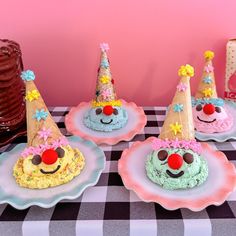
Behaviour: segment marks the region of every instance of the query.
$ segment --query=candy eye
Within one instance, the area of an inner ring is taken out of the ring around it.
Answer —
[[[162,161],[164,161],[168,156],[168,152],[164,150],[162,150],[158,152],[158,159]]]
[[[98,115],[102,113],[102,109],[101,108],[97,108],[96,111],[96,115]]]
[[[219,107],[215,107],[215,111],[218,113],[221,113],[221,108]]]
[[[32,161],[32,164],[37,165],[39,165],[40,164],[42,160],[40,155],[34,155],[31,161]]]
[[[64,149],[63,149],[59,147],[55,150],[57,152],[58,156],[58,158],[60,158],[64,157],[65,152]]]
[[[200,104],[199,103],[196,107],[197,112],[198,111],[201,111],[202,109],[202,105]]]
[[[118,115],[118,111],[115,107],[113,110],[113,114],[116,115]]]
[[[189,153],[185,153],[183,156],[184,161],[188,164],[191,164],[192,163],[194,159],[193,160],[193,155]]]

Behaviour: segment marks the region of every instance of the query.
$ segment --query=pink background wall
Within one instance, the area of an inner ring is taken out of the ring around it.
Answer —
[[[76,0],[64,1],[60,0],[40,1],[25,0],[19,1],[8,0],[1,3],[0,26],[0,37],[13,39],[21,44],[25,69],[32,68],[38,77],[36,82],[48,105],[75,105],[82,101],[87,101],[93,98],[95,88],[96,74],[100,55],[99,42],[108,42],[111,48],[109,55],[113,76],[116,81],[116,89],[119,96],[129,101],[133,101],[140,105],[167,105],[171,100],[178,80],[177,71],[181,64],[189,63],[195,67],[196,75],[191,81],[194,93],[203,65],[203,52],[207,49],[215,50],[215,70],[219,94],[223,96],[225,61],[225,48],[227,39],[236,37],[236,19],[235,15],[236,1],[192,0],[181,0],[177,1],[169,0],[121,0],[117,1],[107,0]]]

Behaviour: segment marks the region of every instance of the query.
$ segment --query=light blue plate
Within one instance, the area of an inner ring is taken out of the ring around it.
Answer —
[[[6,152],[0,155],[0,203],[7,203],[11,205],[17,209],[24,209],[29,207],[35,205],[45,208],[49,208],[53,206],[63,199],[74,199],[79,197],[87,187],[96,185],[101,174],[105,167],[105,154],[97,145],[90,141],[85,140],[79,137],[73,136],[67,138],[73,148],[77,147],[83,154],[85,158],[85,166],[80,175],[76,177],[70,182],[56,187],[45,189],[38,190],[22,188],[15,181],[15,179],[12,174],[14,165],[19,157],[24,148],[25,148],[26,144],[21,144],[17,145],[14,149],[9,152]]]
[[[195,137],[199,140],[204,141],[213,140],[219,142],[224,142],[230,139],[235,140],[236,140],[236,103],[230,101],[226,101],[225,99],[225,105],[234,119],[234,123],[232,129],[228,131],[219,133],[215,133],[209,134],[196,131],[195,132]]]

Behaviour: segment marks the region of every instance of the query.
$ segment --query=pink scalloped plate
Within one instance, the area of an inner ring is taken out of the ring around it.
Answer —
[[[201,185],[192,189],[180,190],[166,190],[152,182],[146,175],[145,164],[148,155],[152,150],[151,144],[154,137],[151,137],[143,142],[135,142],[130,148],[123,151],[121,158],[118,163],[118,171],[126,188],[135,192],[142,201],[149,202],[154,202],[158,203],[168,210],[173,210],[181,208],[187,208],[193,211],[199,211],[210,205],[221,205],[235,189],[236,185],[236,171],[234,165],[228,161],[226,157],[222,152],[214,150],[213,148],[206,143],[201,143],[203,150],[203,157],[207,160],[209,171],[208,179]]]
[[[129,103],[123,100],[121,100],[124,107],[127,111],[128,115],[128,121],[125,127],[118,130],[114,130],[110,132],[105,132],[97,131],[90,129],[84,125],[83,121],[83,117],[85,113],[91,108],[91,102],[87,103],[83,102],[78,105],[77,107],[73,107],[65,118],[65,123],[67,130],[73,134],[73,135],[77,135],[85,139],[91,140],[97,144],[107,144],[112,145],[116,144],[121,141],[130,141],[134,136],[142,131],[147,123],[147,119],[144,112],[142,108],[137,106],[135,103],[131,102]]]

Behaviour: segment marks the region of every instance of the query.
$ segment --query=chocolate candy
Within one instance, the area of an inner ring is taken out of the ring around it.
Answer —
[[[185,153],[183,156],[184,161],[188,164],[191,164],[192,163],[194,159],[193,160],[193,155],[189,153]]]
[[[60,158],[64,157],[65,152],[64,149],[63,149],[59,147],[55,150],[57,152],[58,156],[58,158]]]
[[[162,150],[158,152],[158,159],[162,161],[164,161],[168,156],[168,152],[164,150]]]
[[[32,159],[32,164],[37,165],[39,165],[40,164],[42,160],[40,155],[34,155]]]

